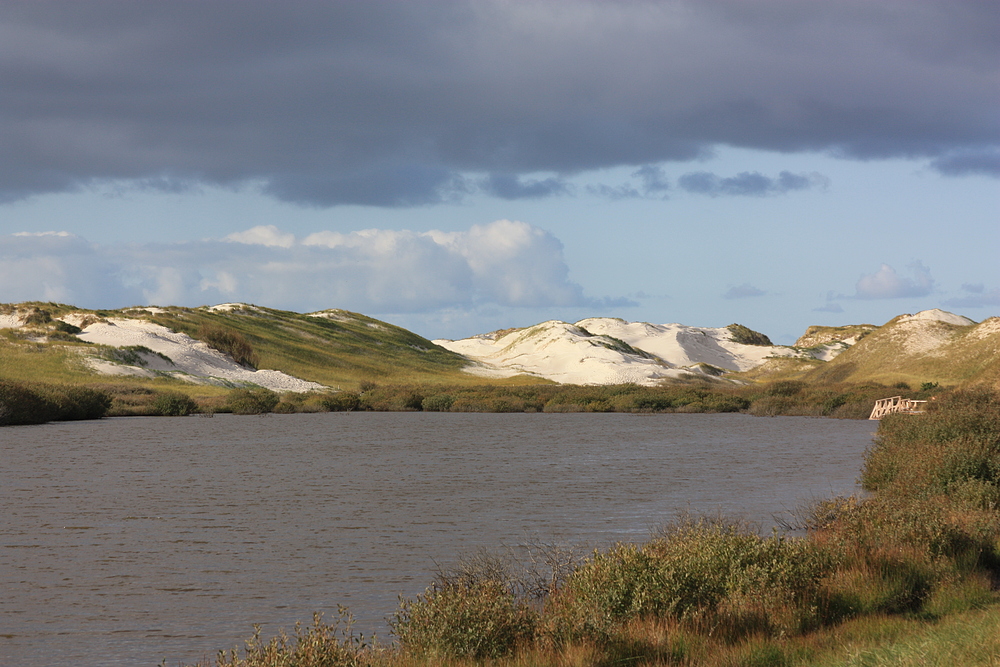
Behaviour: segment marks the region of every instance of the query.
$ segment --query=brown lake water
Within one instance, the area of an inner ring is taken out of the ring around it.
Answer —
[[[650,530],[684,511],[736,514],[770,528],[773,516],[819,497],[855,492],[862,455],[871,442],[876,422],[719,415],[324,413],[257,417],[125,418],[0,429],[0,664],[6,666],[175,665],[213,659],[219,649],[241,646],[258,622],[266,638],[321,610],[331,619],[340,603],[352,609],[361,630],[385,635],[384,619],[396,609],[398,595],[413,596],[429,584],[437,563],[446,566],[460,554],[541,540],[591,547],[646,539]]]

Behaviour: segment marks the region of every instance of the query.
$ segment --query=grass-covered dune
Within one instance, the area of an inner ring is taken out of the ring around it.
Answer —
[[[386,665],[604,666],[625,664],[715,666],[998,664],[1000,652],[1000,395],[982,389],[950,393],[925,415],[894,415],[882,421],[873,448],[866,454],[861,481],[868,496],[821,501],[797,517],[802,536],[760,535],[741,523],[712,518],[687,517],[661,529],[645,544],[621,544],[577,560],[555,547],[536,549],[525,559],[485,553],[471,555],[438,576],[435,584],[416,598],[403,600],[391,623],[394,644],[373,645],[350,632],[349,624],[315,622],[290,637],[252,639],[244,650],[220,653],[218,664],[232,667]]]
[[[811,357],[770,359],[754,370],[717,376],[692,374],[664,381],[663,386],[559,384],[529,375],[489,380],[464,372],[469,360],[409,331],[363,315],[340,310],[303,314],[245,304],[195,308],[165,307],[88,310],[60,303],[0,304],[0,380],[21,392],[70,395],[83,387],[104,397],[85,411],[38,409],[34,417],[26,416],[29,403],[0,397],[0,425],[87,416],[182,415],[195,411],[246,413],[340,410],[386,410],[472,412],[746,412],[757,415],[801,415],[865,418],[875,400],[896,394],[923,400],[948,388],[978,385],[1000,388],[1000,318],[977,323],[938,310],[897,318],[883,326],[811,327],[798,343],[802,350],[835,348],[841,352],[827,361]],[[165,353],[138,344],[108,343],[108,338],[88,341],[94,329],[124,331],[138,322],[159,332],[167,330],[192,350],[201,343],[244,375],[230,380],[211,369],[199,376],[189,367],[178,367]],[[258,375],[273,373],[317,389],[254,388]],[[107,402],[104,413],[92,407]]]
[[[0,315],[17,313],[23,326],[0,329],[0,377],[13,380],[33,380],[80,383],[94,380],[94,372],[76,361],[82,355],[92,355],[101,352],[76,337],[81,328],[65,324],[64,318],[87,324],[120,318],[147,320],[202,341],[221,350],[242,365],[277,370],[331,387],[356,387],[361,381],[377,381],[392,377],[395,381],[424,382],[447,378],[458,382],[468,377],[460,371],[468,361],[405,329],[356,313],[340,310],[306,314],[241,304],[230,307],[203,307],[129,308],[117,310],[86,310],[63,304],[33,303],[0,304]],[[233,340],[240,340],[245,347],[233,346]]]
[[[966,385],[979,384],[1000,390],[1000,318],[995,317],[969,324],[900,316],[880,327],[874,328],[848,349],[828,362],[814,365],[797,378],[812,384],[877,382],[889,385],[901,382],[916,385],[926,382],[935,382],[941,385]]]

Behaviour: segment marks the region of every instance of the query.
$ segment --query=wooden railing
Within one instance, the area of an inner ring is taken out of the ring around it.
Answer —
[[[872,420],[878,420],[888,414],[894,413],[919,414],[924,412],[924,404],[928,401],[924,400],[905,399],[900,396],[893,397],[877,400],[869,419]]]

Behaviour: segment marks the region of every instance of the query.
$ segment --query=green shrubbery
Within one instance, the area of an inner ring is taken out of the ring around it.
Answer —
[[[232,390],[227,399],[226,406],[233,414],[244,415],[252,415],[268,413],[272,411],[279,402],[280,398],[275,392],[262,388],[256,387]]]
[[[732,341],[746,345],[767,346],[773,345],[770,339],[764,334],[754,331],[743,325],[735,323],[726,327],[730,332]]]
[[[412,600],[403,600],[391,623],[391,628],[404,650],[423,657],[448,656],[479,658],[495,658],[512,653],[519,645],[526,643],[534,638],[538,614],[533,609],[519,602],[512,591],[503,582],[488,579],[470,584],[447,584],[434,586]]]
[[[89,419],[97,419],[106,415],[111,404],[111,398],[107,393],[97,389],[86,387],[20,383],[0,380],[0,426],[44,423],[50,421],[59,421]]]
[[[332,394],[326,395],[321,399],[321,404],[324,409],[328,411],[349,411],[358,410],[360,403],[360,399],[357,393],[341,391]]]
[[[256,369],[258,364],[259,360],[250,343],[243,335],[234,330],[214,325],[204,325],[199,328],[195,337],[213,348],[227,355],[237,363],[247,368]]]
[[[644,545],[621,544],[605,553],[597,553],[574,573],[552,604],[569,638],[609,639],[629,620],[653,617],[689,621],[735,638],[759,632],[782,634],[801,631],[815,624],[822,579],[831,571],[833,563],[829,553],[810,542],[776,535],[764,539],[739,523],[689,517],[661,531],[660,535]]]
[[[189,396],[180,392],[174,391],[166,391],[158,393],[153,403],[153,409],[156,414],[163,416],[186,416],[196,411],[198,407],[196,402]]]
[[[362,659],[369,647],[363,637],[352,633],[353,619],[346,609],[340,607],[340,617],[331,624],[323,623],[321,615],[315,613],[312,626],[305,627],[296,623],[293,638],[283,632],[266,642],[261,639],[259,625],[251,639],[246,642],[242,653],[237,649],[220,652],[215,663],[217,667],[359,667],[370,662]]]

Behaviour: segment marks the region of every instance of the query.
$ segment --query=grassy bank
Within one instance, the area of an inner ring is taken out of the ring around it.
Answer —
[[[1000,396],[984,391],[963,391],[944,396],[925,416],[895,415],[882,421],[875,443],[866,455],[862,477],[866,498],[838,498],[820,502],[798,518],[806,537],[761,536],[738,522],[695,517],[683,517],[642,544],[620,544],[576,561],[557,549],[542,549],[521,560],[504,555],[478,554],[439,574],[434,585],[414,599],[403,600],[391,623],[395,644],[387,647],[370,647],[346,625],[317,622],[289,638],[253,639],[245,651],[220,654],[218,664],[236,667],[370,665],[588,665],[642,664],[708,666],[995,664],[1000,660],[998,589],[1000,581]]]
[[[305,412],[325,410],[463,412],[490,412],[495,413],[528,412],[718,413],[743,412],[759,416],[821,416],[841,418],[867,418],[876,399],[900,393],[909,398],[927,398],[932,392],[877,385],[850,385],[814,386],[792,381],[739,385],[694,380],[651,387],[630,384],[595,386],[540,384],[517,385],[511,384],[450,385],[444,384],[378,384],[363,381],[358,391],[345,391],[329,394],[283,394],[274,403],[276,411]],[[941,389],[934,387],[932,393],[941,394]],[[215,409],[226,409],[223,401]]]
[[[740,385],[694,380],[653,387],[634,385],[587,386],[546,384],[377,384],[369,381],[361,382],[357,391],[282,393],[251,387],[236,389],[207,385],[194,385],[174,379],[108,378],[98,382],[52,385],[20,380],[7,383],[45,394],[60,386],[62,391],[76,396],[94,392],[108,398],[105,411],[88,411],[90,417],[115,416],[179,416],[195,413],[231,412],[236,414],[299,413],[334,411],[394,411],[528,413],[605,412],[636,413],[712,413],[741,412],[759,416],[816,416],[859,419],[868,418],[875,400],[893,395],[923,399],[948,393],[935,385],[915,390],[900,386],[888,387],[876,384],[815,386],[794,380]],[[26,404],[16,408],[21,418],[3,423],[40,423],[51,419],[52,410],[41,410],[34,416],[23,412]],[[0,392],[0,413],[8,399]]]

